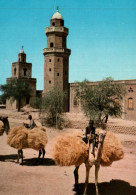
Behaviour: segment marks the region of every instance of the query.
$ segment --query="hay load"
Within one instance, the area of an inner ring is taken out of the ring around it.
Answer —
[[[35,128],[29,131],[29,129],[28,132],[29,132],[28,135],[28,147],[36,150],[40,150],[41,148],[45,148],[46,144],[47,144],[48,140],[46,133],[46,129],[43,127],[35,127]]]
[[[24,127],[14,127],[16,128],[11,129],[7,139],[7,144],[19,150],[27,148],[31,148],[37,150],[39,150],[45,147],[48,141],[47,134],[46,136],[46,131],[44,127],[36,127],[31,130],[28,130]]]
[[[114,133],[108,131],[104,140],[102,152],[102,155],[100,164],[103,166],[109,166],[111,165],[113,161],[117,161],[123,159],[124,155],[124,152],[122,146],[118,140]]]
[[[61,166],[68,166],[73,165],[78,166],[85,162],[85,161],[88,157],[89,153],[88,152],[88,145],[85,144],[80,137],[74,134],[63,134],[59,136],[58,136],[55,141],[54,143],[53,150],[53,157],[56,163]],[[120,143],[114,133],[110,132],[107,132],[105,137],[102,150],[102,154],[100,164],[103,166],[109,166],[115,161],[117,161],[123,159],[124,155],[123,149]]]
[[[81,137],[75,136],[75,134],[71,135],[72,134],[60,134],[62,135],[58,136],[54,143],[53,150],[53,158],[58,165],[63,166],[68,166],[73,165],[78,166],[85,162],[85,161],[88,157],[88,146],[82,141]]]
[[[4,125],[2,121],[0,121],[0,136],[2,136],[4,132]]]
[[[19,150],[23,148],[27,148],[28,146],[27,142],[28,134],[28,133],[25,127],[16,127],[12,129],[11,129],[8,135],[7,140],[7,144],[14,148],[19,149]]]
[[[103,166],[110,166],[114,160],[115,161],[122,159],[124,155],[123,149],[122,149],[121,145],[115,135],[111,132],[107,132],[105,136],[105,131],[100,131],[97,133],[99,134],[98,143],[98,148],[95,148],[95,155],[90,151],[93,151],[89,149],[88,144],[85,144],[81,137],[69,134],[63,134],[57,137],[57,138],[54,144],[53,151],[53,157],[56,163],[61,166],[66,166],[75,165],[74,175],[75,179],[75,185],[79,184],[78,183],[78,172],[79,166],[83,163],[85,163],[86,170],[86,174],[85,185],[84,194],[86,194],[87,190],[87,186],[89,182],[89,175],[90,169],[94,164],[95,168],[95,179],[96,193],[97,195],[99,194],[98,189],[98,175],[100,164]]]
[[[27,129],[23,126],[24,127],[16,127],[10,130],[10,133],[8,134],[7,143],[9,145],[12,147],[16,148],[18,151],[18,158],[17,162],[19,163],[19,159],[21,156],[22,162],[21,164],[23,165],[23,149],[27,148],[31,148],[35,150],[39,150],[39,155],[37,160],[36,163],[39,161],[41,154],[43,154],[42,162],[43,162],[45,154],[45,149],[44,149],[48,141],[48,139],[46,133],[46,129],[43,127],[42,126],[36,127],[32,129]]]

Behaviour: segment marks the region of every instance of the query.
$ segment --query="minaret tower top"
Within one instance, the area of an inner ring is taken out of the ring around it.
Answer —
[[[12,78],[23,79],[28,79],[28,78],[30,79],[32,75],[32,63],[27,63],[26,60],[26,55],[23,49],[23,45],[18,55],[18,60],[17,62],[13,62],[12,65]]]
[[[58,6],[57,5],[57,9],[55,13],[53,14],[52,19],[59,19],[64,20],[60,13],[59,12]]]
[[[25,54],[23,49],[24,47],[23,45],[22,47],[19,54],[18,55],[18,62],[26,62],[26,54]]]
[[[58,6],[57,9],[55,13],[53,15],[50,22],[50,26],[59,27],[65,26],[64,25],[64,20],[58,9]]]

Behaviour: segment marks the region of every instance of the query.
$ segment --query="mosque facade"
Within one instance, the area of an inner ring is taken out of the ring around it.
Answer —
[[[82,111],[80,102],[78,102],[75,96],[75,88],[78,83],[69,83],[69,59],[71,52],[71,50],[67,48],[67,37],[70,30],[64,26],[64,20],[58,10],[57,10],[52,17],[50,21],[50,26],[45,29],[45,33],[47,37],[47,47],[43,49],[44,61],[44,88],[42,93],[44,94],[53,88],[59,86],[60,89],[67,94],[67,95],[64,101],[64,112],[80,112]],[[26,104],[31,102],[32,98],[36,96],[37,92],[36,87],[36,78],[31,78],[32,68],[32,64],[26,62],[26,55],[22,49],[18,55],[18,62],[12,63],[12,77],[7,79],[7,83],[9,80],[14,78],[21,79],[28,82],[28,83],[33,90],[32,96],[29,100],[25,100],[22,106]],[[123,99],[122,103],[123,109],[122,119],[136,120],[136,79],[132,80],[120,80],[115,82],[124,84],[126,88],[127,93]],[[17,102],[11,107],[8,100],[6,106],[9,109],[14,107],[15,109],[17,106]],[[99,82],[90,82],[90,85],[94,85]]]

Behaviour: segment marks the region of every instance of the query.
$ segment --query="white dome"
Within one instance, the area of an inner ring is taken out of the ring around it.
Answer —
[[[20,53],[24,53],[24,49],[23,51],[24,46],[23,45],[20,51]]]
[[[61,15],[57,9],[56,13],[53,14],[52,19],[62,19],[63,20],[62,16]]]
[[[21,48],[20,53],[24,53],[24,50],[22,49]]]

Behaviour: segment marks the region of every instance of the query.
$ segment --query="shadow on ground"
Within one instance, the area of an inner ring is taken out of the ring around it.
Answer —
[[[17,154],[12,154],[8,155],[0,155],[0,161],[6,162],[6,161],[10,162],[14,162],[17,158],[18,157]]]
[[[39,160],[37,163],[37,158],[32,158],[30,159],[24,159],[23,164],[25,166],[54,166],[56,165],[53,159],[50,158],[40,159]],[[0,155],[0,161],[7,162],[12,162],[17,163],[17,161],[18,155],[14,154],[9,154],[11,155]],[[20,161],[21,163],[21,158]]]
[[[98,186],[100,195],[135,195],[136,193],[136,187],[134,186],[129,186],[131,185],[127,182],[120,180],[112,180],[109,182],[105,182],[99,183],[99,185]],[[76,185],[73,190],[75,191],[75,195],[82,195],[84,190],[84,184],[82,183],[83,184],[79,184],[77,188]],[[88,186],[87,195],[91,194],[92,195],[96,195],[95,188],[95,184],[89,184]]]
[[[37,158],[32,158],[30,159],[24,159],[24,161],[23,165],[26,166],[56,166],[55,161],[52,159],[51,158],[39,159],[37,163]]]

